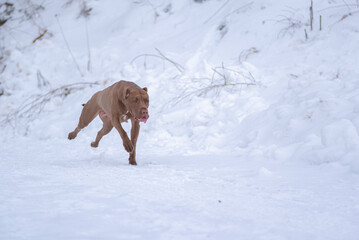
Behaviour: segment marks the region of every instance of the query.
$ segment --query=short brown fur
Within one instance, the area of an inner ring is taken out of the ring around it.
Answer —
[[[136,160],[136,145],[140,128],[140,121],[146,121],[149,117],[148,113],[149,101],[149,97],[147,93],[147,88],[141,88],[133,82],[125,81],[120,81],[101,91],[95,93],[91,98],[84,106],[77,126],[74,131],[69,133],[68,138],[70,140],[75,138],[80,130],[87,126],[98,114],[103,122],[103,127],[98,133],[94,142],[90,143],[92,147],[97,147],[102,137],[107,134],[115,127],[121,136],[125,150],[129,153],[129,163],[133,165],[137,165]],[[129,118],[132,124],[131,131],[131,141],[120,123],[126,122]]]

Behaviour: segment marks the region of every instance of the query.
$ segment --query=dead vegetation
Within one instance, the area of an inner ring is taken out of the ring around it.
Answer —
[[[257,84],[255,79],[251,72],[245,69],[240,67],[236,69],[225,67],[223,62],[222,65],[217,67],[212,68],[212,75],[199,78],[189,78],[190,81],[199,83],[199,87],[195,88],[187,88],[178,96],[174,100],[174,105],[175,105],[184,100],[196,96],[201,97],[211,93],[214,97],[219,95],[221,91],[225,89],[229,91],[238,91],[244,86],[253,86]]]
[[[37,118],[39,114],[43,111],[46,104],[50,102],[53,98],[59,97],[63,99],[65,98],[70,94],[84,89],[91,86],[100,84],[97,82],[80,82],[61,86],[57,88],[52,89],[47,92],[43,94],[37,94],[33,95],[28,98],[18,107],[14,110],[8,113],[5,117],[1,122],[4,125],[9,125],[14,127],[17,121],[24,119],[31,121]],[[48,84],[43,82],[38,84]]]
[[[219,94],[222,89],[232,90],[240,88],[244,86],[252,86],[257,84],[255,79],[253,75],[242,65],[242,61],[245,61],[250,55],[255,54],[260,51],[254,47],[249,49],[243,50],[239,57],[239,66],[236,68],[230,68],[225,66],[223,62],[221,66],[212,68],[211,74],[203,77],[196,77],[188,76],[183,66],[177,62],[171,59],[164,54],[158,49],[156,47],[157,54],[143,54],[139,55],[132,59],[131,64],[134,64],[136,60],[140,58],[144,58],[143,66],[147,70],[147,58],[150,57],[161,59],[164,62],[169,62],[174,67],[178,70],[179,74],[173,77],[172,79],[176,79],[179,81],[184,81],[184,82],[188,80],[195,83],[194,85],[201,85],[195,89],[184,86],[184,91],[174,98],[174,105],[186,99],[188,99],[194,96],[203,96],[210,92],[215,94],[215,96]]]
[[[136,60],[140,58],[144,58],[144,62],[143,62],[145,70],[147,67],[147,57],[152,57],[161,59],[165,62],[169,62],[170,63],[181,73],[183,73],[184,69],[184,67],[180,64],[169,58],[165,55],[157,48],[155,48],[158,54],[141,54],[137,56],[131,60],[130,64],[133,64]]]
[[[283,28],[278,32],[277,37],[279,38],[284,37],[287,35],[293,36],[296,31],[297,30],[301,28],[304,24],[301,19],[302,17],[298,15],[298,9],[295,9],[288,7],[283,11],[287,14],[282,14],[278,16],[278,18],[274,21],[278,24],[284,25],[283,26]]]

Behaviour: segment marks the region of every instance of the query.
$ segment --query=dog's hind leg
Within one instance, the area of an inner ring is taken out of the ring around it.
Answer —
[[[103,122],[103,126],[101,130],[98,133],[95,141],[91,143],[91,146],[94,147],[98,147],[99,142],[103,136],[107,134],[111,131],[113,127],[111,119],[107,116],[102,116],[100,113],[100,117]]]
[[[75,138],[80,130],[87,126],[97,115],[101,109],[98,105],[97,102],[97,92],[96,94],[92,96],[92,97],[84,106],[82,110],[78,125],[77,126],[74,131],[69,133],[68,135],[68,139],[70,140]]]

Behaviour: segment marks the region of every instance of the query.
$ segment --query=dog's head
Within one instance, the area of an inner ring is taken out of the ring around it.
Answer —
[[[147,91],[147,87],[140,89],[135,89],[127,88],[125,92],[124,101],[125,104],[127,108],[131,114],[135,119],[135,120],[146,123],[149,117],[148,111],[149,103],[149,97]]]

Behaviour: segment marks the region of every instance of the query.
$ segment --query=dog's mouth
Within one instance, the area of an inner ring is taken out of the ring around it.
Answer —
[[[149,117],[149,116],[147,108],[141,108],[138,114],[134,115],[133,115],[136,121],[137,121],[141,122],[146,123]]]
[[[137,121],[146,123],[148,119],[144,117],[143,118],[139,118],[135,117],[135,121],[136,119]]]

